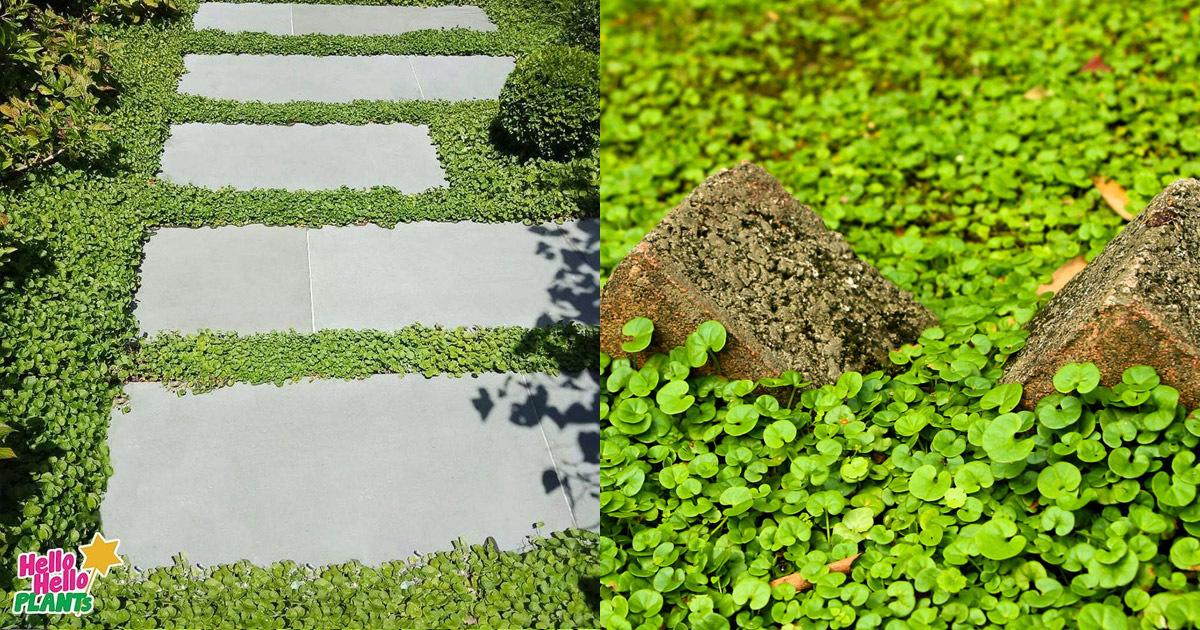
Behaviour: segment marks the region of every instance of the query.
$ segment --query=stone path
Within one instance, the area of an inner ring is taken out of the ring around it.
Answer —
[[[390,186],[409,194],[448,185],[426,127],[399,123],[356,125],[237,125],[190,123],[173,125],[161,162],[161,176],[168,181],[214,189],[232,187],[240,189],[273,188],[292,190],[324,190],[345,187],[364,189],[376,186]]]
[[[144,333],[176,330],[190,332],[205,328],[248,333],[290,329],[309,331],[330,328],[393,329],[415,323],[455,326],[538,326],[571,320],[594,326],[598,321],[598,221],[592,220],[578,224],[527,226],[516,224],[424,223],[402,224],[390,230],[374,226],[303,228],[251,226],[196,229],[162,228],[147,242],[135,312]]]
[[[388,55],[341,57],[335,56],[270,55],[186,55],[185,60],[186,72],[179,86],[179,92],[212,98],[267,102],[315,101],[320,102],[347,102],[357,100],[451,100],[496,99],[516,61],[510,57],[476,56],[406,56]]]
[[[279,35],[331,34],[358,35],[377,35],[398,34],[419,30],[460,28],[479,31],[495,31],[497,27],[480,7],[470,6],[411,7],[265,3],[237,3],[201,2],[193,20],[194,28],[198,30],[215,29],[230,32],[260,32]]]
[[[595,494],[570,495],[571,481],[599,458],[595,375],[557,377],[489,374],[473,379],[378,376],[362,381],[316,381],[280,387],[239,385],[203,395],[179,396],[155,384],[129,384],[131,414],[115,413],[109,437],[114,472],[101,513],[106,533],[120,535],[123,552],[138,566],[168,565],[176,552],[186,550],[191,561],[207,565],[247,559],[264,564],[284,558],[318,564],[357,559],[372,564],[445,548],[457,535],[476,542],[493,535],[503,549],[517,549],[540,521],[544,531],[597,524],[598,504]]]
[[[114,413],[108,438],[114,471],[101,511],[103,532],[122,541],[121,551],[143,568],[167,564],[181,550],[203,565],[248,559],[260,565],[287,558],[317,564],[358,559],[372,564],[448,547],[457,536],[476,544],[493,535],[504,548],[516,548],[543,521],[542,533],[573,526],[599,528],[598,376],[587,373],[566,376],[490,374],[474,379],[377,376],[361,381],[316,381],[275,387],[238,385],[203,394],[179,396],[158,384],[128,383],[130,414]],[[445,326],[540,325],[570,320],[598,322],[599,224],[585,221],[543,226],[431,223],[311,229],[255,226],[159,230],[147,242],[135,312],[142,330],[311,331],[326,328],[396,329],[415,322]],[[387,186],[409,194],[449,185],[426,127],[405,124],[256,126],[194,123],[173,126],[162,157],[161,176],[167,181],[207,188],[317,190]],[[494,99],[514,62],[502,57],[334,56],[188,56],[179,91],[204,97],[255,102]],[[285,35],[315,33],[365,35],[448,28],[497,29],[479,7],[393,7],[200,3],[194,27]]]

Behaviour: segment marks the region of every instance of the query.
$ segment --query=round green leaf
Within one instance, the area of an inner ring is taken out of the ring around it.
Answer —
[[[990,422],[985,429],[982,438],[982,442],[984,450],[992,460],[1001,463],[1012,463],[1021,461],[1028,457],[1032,451],[1034,444],[1033,439],[1016,440],[1016,434],[1020,430],[1021,422],[1019,416],[1013,413],[1008,413],[997,417]]]
[[[909,482],[909,490],[912,495],[925,501],[936,501],[942,498],[950,487],[952,479],[950,473],[946,471],[939,471],[932,465],[924,465],[914,471]]]
[[[650,319],[643,317],[638,317],[627,322],[622,329],[622,333],[627,336],[634,337],[631,341],[624,342],[621,347],[623,351],[633,353],[642,351],[650,344],[654,328],[653,323]]]

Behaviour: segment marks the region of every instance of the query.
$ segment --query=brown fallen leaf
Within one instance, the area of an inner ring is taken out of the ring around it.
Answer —
[[[1113,68],[1107,65],[1103,60],[1101,55],[1097,54],[1088,61],[1080,70],[1080,72],[1112,72]]]
[[[1051,93],[1043,86],[1035,86],[1023,94],[1024,99],[1038,101],[1043,99]]]
[[[777,22],[781,19],[778,13],[772,10],[767,10],[766,14],[768,18],[773,22]]]
[[[1052,273],[1052,279],[1050,283],[1041,285],[1036,289],[1038,294],[1051,291],[1057,294],[1066,284],[1066,283],[1083,269],[1088,264],[1084,255],[1080,255],[1068,261]]]
[[[794,573],[783,577],[777,578],[769,583],[772,588],[783,583],[789,583],[793,585],[798,592],[806,590],[812,587],[813,583],[804,578],[798,573]],[[849,573],[853,563],[862,554],[860,553],[827,565],[831,573]]]
[[[1115,180],[1107,180],[1101,176],[1096,175],[1091,178],[1094,185],[1101,193],[1107,204],[1120,216],[1127,221],[1133,220],[1134,216],[1125,210],[1130,201],[1124,188],[1119,185]]]

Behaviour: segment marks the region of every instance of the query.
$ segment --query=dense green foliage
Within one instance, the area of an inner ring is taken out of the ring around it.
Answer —
[[[1068,258],[1098,252],[1122,224],[1094,188],[1090,176],[1112,178],[1127,189],[1135,211],[1174,178],[1200,175],[1199,90],[1200,27],[1184,2],[1121,3],[1097,0],[1013,3],[732,0],[617,1],[605,5],[602,142],[602,267],[610,270],[658,220],[707,175],[748,158],[762,164],[891,279],[939,314],[942,324],[891,357],[896,366],[869,375],[846,374],[833,386],[797,391],[798,375],[767,383],[775,397],[759,397],[754,384],[690,374],[717,347],[711,334],[637,372],[619,360],[609,365],[602,480],[604,619],[608,628],[870,628],[903,629],[987,627],[1111,630],[1190,627],[1200,624],[1194,552],[1200,523],[1194,455],[1200,420],[1177,407],[1177,395],[1146,368],[1131,369],[1114,389],[1096,387],[1094,367],[1070,366],[1055,380],[1060,392],[1027,411],[1015,409],[1021,387],[997,384],[1003,359],[1024,344],[1020,328],[1039,307],[1034,289]],[[797,571],[817,585],[800,593],[767,581]],[[654,334],[645,321],[626,329],[634,351]],[[849,575],[829,574],[825,564],[861,552]]]
[[[530,155],[553,159],[562,159],[591,154],[596,145],[600,113],[598,56],[581,49],[567,46],[551,46],[520,59],[501,90],[498,123],[508,141],[520,150]]]
[[[526,553],[498,552],[493,545],[455,544],[455,550],[371,567],[354,562],[314,569],[288,561],[260,568],[244,562],[199,570],[180,559],[175,566],[133,575],[122,566],[115,574],[98,582],[93,593],[101,604],[95,613],[79,617],[68,616],[54,620],[66,628],[122,628],[213,627],[236,628],[581,628],[594,626],[597,589],[593,576],[597,535],[574,529],[531,541]]]
[[[599,53],[600,45],[600,0],[563,0],[561,10],[563,14],[565,43]]]
[[[341,365],[306,364],[297,354],[339,335],[335,332],[274,340],[222,337],[210,348],[227,350],[231,358],[250,356],[287,360],[288,375],[265,366],[204,365],[197,338],[161,338],[128,355],[138,335],[132,307],[143,243],[153,226],[260,222],[274,225],[383,224],[419,220],[539,221],[596,214],[596,157],[588,155],[569,162],[521,159],[494,148],[490,136],[496,103],[377,103],[264,105],[209,101],[174,94],[187,46],[222,39],[192,32],[189,18],[196,0],[185,0],[178,18],[147,20],[135,26],[100,22],[91,27],[96,35],[121,42],[111,53],[111,75],[120,97],[94,118],[113,130],[95,137],[80,159],[31,169],[0,191],[0,209],[12,222],[0,235],[0,250],[11,248],[0,272],[0,417],[15,430],[4,439],[19,455],[0,469],[0,596],[10,597],[18,552],[77,546],[97,530],[100,504],[111,470],[105,436],[124,370],[139,366],[144,375],[210,387],[230,379],[293,378],[312,370],[349,375],[367,367],[355,357],[329,355]],[[498,585],[499,576],[463,596],[439,587],[405,598],[398,564],[364,573],[379,589],[346,589],[345,569],[329,568],[327,578],[308,580],[309,571],[288,566],[207,568],[213,578],[163,570],[128,582],[102,580],[96,585],[97,613],[80,618],[13,618],[7,610],[0,612],[3,627],[45,627],[55,624],[118,627],[258,627],[284,625],[306,605],[313,625],[327,627],[440,627],[459,614],[486,619],[516,611],[499,625],[521,623],[571,626],[595,625],[580,607],[576,569],[542,554],[523,561],[511,553],[491,575],[511,575],[513,586]],[[308,122],[409,122],[428,125],[451,187],[414,196],[387,189],[314,193],[211,191],[157,181],[159,159],[171,122],[282,122],[302,119]],[[522,18],[531,12],[516,0],[484,1],[492,17],[508,15],[515,34],[490,38],[447,38],[479,52],[513,52],[517,34],[525,33],[531,48],[559,37],[559,26],[544,20]],[[590,333],[528,333],[546,354],[525,353],[508,331],[483,331],[477,342],[494,343],[518,365],[550,365],[578,357],[576,344]],[[379,350],[378,366],[410,369],[401,351],[409,341],[424,350],[426,343],[473,344],[447,330],[445,339],[427,331],[406,342],[403,332],[387,340],[356,339],[357,348]],[[440,40],[415,35],[397,41],[407,54],[448,52]],[[525,569],[543,571],[559,577],[534,594],[525,590]],[[451,371],[482,369],[484,360],[467,354],[460,363],[444,362]],[[261,596],[248,597],[248,582],[262,587]],[[224,584],[225,594],[213,590],[211,579]]]
[[[724,327],[710,321],[669,354],[649,357],[641,369],[603,357],[607,375],[602,471],[604,624],[609,629],[758,628],[950,629],[985,627],[1098,630],[1200,627],[1200,503],[1197,499],[1200,415],[1178,406],[1179,394],[1146,366],[1131,367],[1114,388],[1099,386],[1100,374],[1093,364],[1067,364],[1053,380],[1059,392],[1022,411],[1020,384],[998,384],[1004,359],[1024,345],[1023,317],[997,316],[980,306],[947,310],[941,325],[890,356],[895,366],[869,374],[845,373],[832,385],[806,389],[795,372],[756,382],[695,374],[726,344]],[[797,572],[815,586],[799,592],[789,583],[771,588],[772,579]],[[849,574],[829,572],[827,563],[858,555]]]
[[[93,135],[107,128],[95,120],[101,93],[112,89],[107,73],[111,43],[91,34],[86,22],[68,19],[28,1],[4,2],[0,10],[0,162],[0,177],[7,177],[65,154],[78,154]]]
[[[116,43],[93,27],[96,21],[109,16],[134,22],[174,11],[174,0],[146,0],[44,1],[14,0],[0,5],[0,179],[8,178],[61,156],[77,157],[94,149],[98,136],[110,128],[98,120],[103,103],[109,101],[115,90],[110,73],[110,56]]]
[[[827,0],[811,3],[777,0],[670,0],[652,5],[636,0],[605,2],[602,144],[603,268],[610,269],[672,207],[706,176],[747,158],[763,165],[846,237],[854,249],[928,305],[968,302],[980,289],[1011,293],[1017,286],[1009,272],[1018,268],[1032,280],[1029,289],[1069,258],[1101,249],[1122,222],[1103,203],[1088,176],[1112,177],[1129,190],[1133,212],[1175,178],[1200,175],[1200,22],[1186,1],[1121,2],[1093,0],[978,3],[949,0],[903,3]],[[1098,54],[1112,71],[1081,71]]]
[[[124,380],[150,380],[201,391],[236,383],[287,383],[307,377],[354,379],[376,374],[407,373],[460,376],[488,372],[553,373],[582,371],[597,368],[598,329],[566,324],[559,327],[524,328],[506,327],[467,330],[415,325],[398,331],[348,330],[327,330],[314,333],[276,332],[248,335],[214,332],[186,335],[160,334],[135,350],[121,375]]]

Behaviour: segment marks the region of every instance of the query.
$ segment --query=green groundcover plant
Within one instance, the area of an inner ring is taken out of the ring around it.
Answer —
[[[267,382],[316,375],[362,376],[368,370],[463,373],[500,369],[567,369],[581,359],[596,365],[595,344],[586,354],[579,345],[594,339],[594,332],[578,329],[447,331],[408,329],[380,335],[339,331],[275,336],[163,336],[139,346],[133,303],[144,241],[157,226],[254,223],[306,226],[434,220],[517,221],[537,222],[596,215],[596,157],[590,154],[567,162],[519,159],[497,148],[489,137],[497,103],[294,103],[279,105],[206,100],[175,94],[185,52],[251,41],[191,30],[197,0],[182,0],[177,15],[131,23],[118,9],[89,27],[92,33],[115,43],[108,60],[117,94],[112,107],[99,108],[94,120],[110,130],[95,134],[75,159],[27,169],[0,188],[0,421],[14,429],[2,441],[18,455],[0,467],[0,602],[27,585],[14,580],[19,552],[79,546],[100,528],[99,509],[112,470],[105,436],[123,378],[154,378],[205,389],[237,380]],[[82,617],[16,617],[0,606],[0,627],[448,627],[507,626],[594,627],[596,604],[577,563],[594,564],[595,535],[572,531],[561,542],[534,542],[534,555],[502,554],[493,568],[448,557],[410,571],[401,561],[380,567],[337,566],[312,569],[281,563],[269,566],[177,567],[101,579],[95,586],[96,612]],[[411,196],[386,188],[313,192],[205,190],[158,181],[159,159],[171,124],[183,122],[290,123],[408,122],[428,125],[451,186]],[[521,54],[559,40],[561,25],[517,0],[483,0],[500,30],[494,33],[445,32],[435,41],[426,34],[369,40],[369,44],[410,54]],[[351,42],[303,39],[291,53],[333,54]],[[448,349],[449,357],[430,357],[437,347]],[[413,571],[426,576],[420,581],[402,576]],[[428,575],[441,569],[452,571],[435,579]],[[348,349],[324,345],[347,340]]]
[[[845,373],[834,384],[812,389],[793,372],[755,382],[724,379],[715,360],[727,337],[717,321],[703,324],[680,349],[650,357],[636,370],[627,359],[603,358],[608,390],[603,401],[601,580],[605,588],[602,616],[607,629],[841,628],[903,630],[989,627],[1106,630],[1197,627],[1200,623],[1200,503],[1197,499],[1200,414],[1179,406],[1179,394],[1146,366],[1131,366],[1114,387],[1099,386],[1100,374],[1093,364],[1065,364],[1053,380],[1058,392],[1023,410],[1021,385],[999,382],[1002,361],[1025,344],[1019,317],[997,317],[982,306],[952,309],[916,343],[891,353],[892,366],[869,374]],[[798,573],[813,587],[770,586],[775,577]],[[642,318],[629,326],[635,349],[650,323]],[[854,557],[849,573],[831,572],[827,564]]]
[[[593,577],[597,534],[572,529],[536,539],[520,552],[499,552],[493,539],[480,546],[454,542],[453,550],[371,566],[354,562],[315,568],[286,561],[262,568],[246,562],[200,569],[179,556],[173,566],[134,573],[123,566],[97,584],[93,593],[102,606],[89,615],[53,619],[60,628],[166,628],[170,627],[273,628],[578,628],[594,626],[598,585]]]
[[[680,199],[710,174],[749,158],[766,168],[888,277],[926,302],[969,294],[965,287],[983,270],[996,279],[1017,268],[1045,275],[1076,255],[1097,253],[1122,224],[1092,185],[1092,175],[1114,179],[1128,191],[1133,213],[1175,178],[1200,176],[1200,15],[1189,1],[1042,0],[1012,3],[933,0],[926,2],[861,2],[857,0],[663,0],[604,1],[602,165],[603,269],[611,269]],[[1099,54],[1104,67],[1083,70]]]
[[[413,325],[397,331],[351,330],[325,330],[314,333],[276,332],[247,335],[232,333],[208,332],[185,335],[177,333],[161,334],[139,345],[127,357],[127,364],[121,367],[120,380],[157,381],[198,392],[238,383],[283,385],[304,378],[364,378],[375,374],[404,373],[422,374],[426,377],[476,375],[486,372],[509,373],[544,373],[577,372],[596,368],[599,329],[570,323],[537,328],[499,327],[474,330]]]

